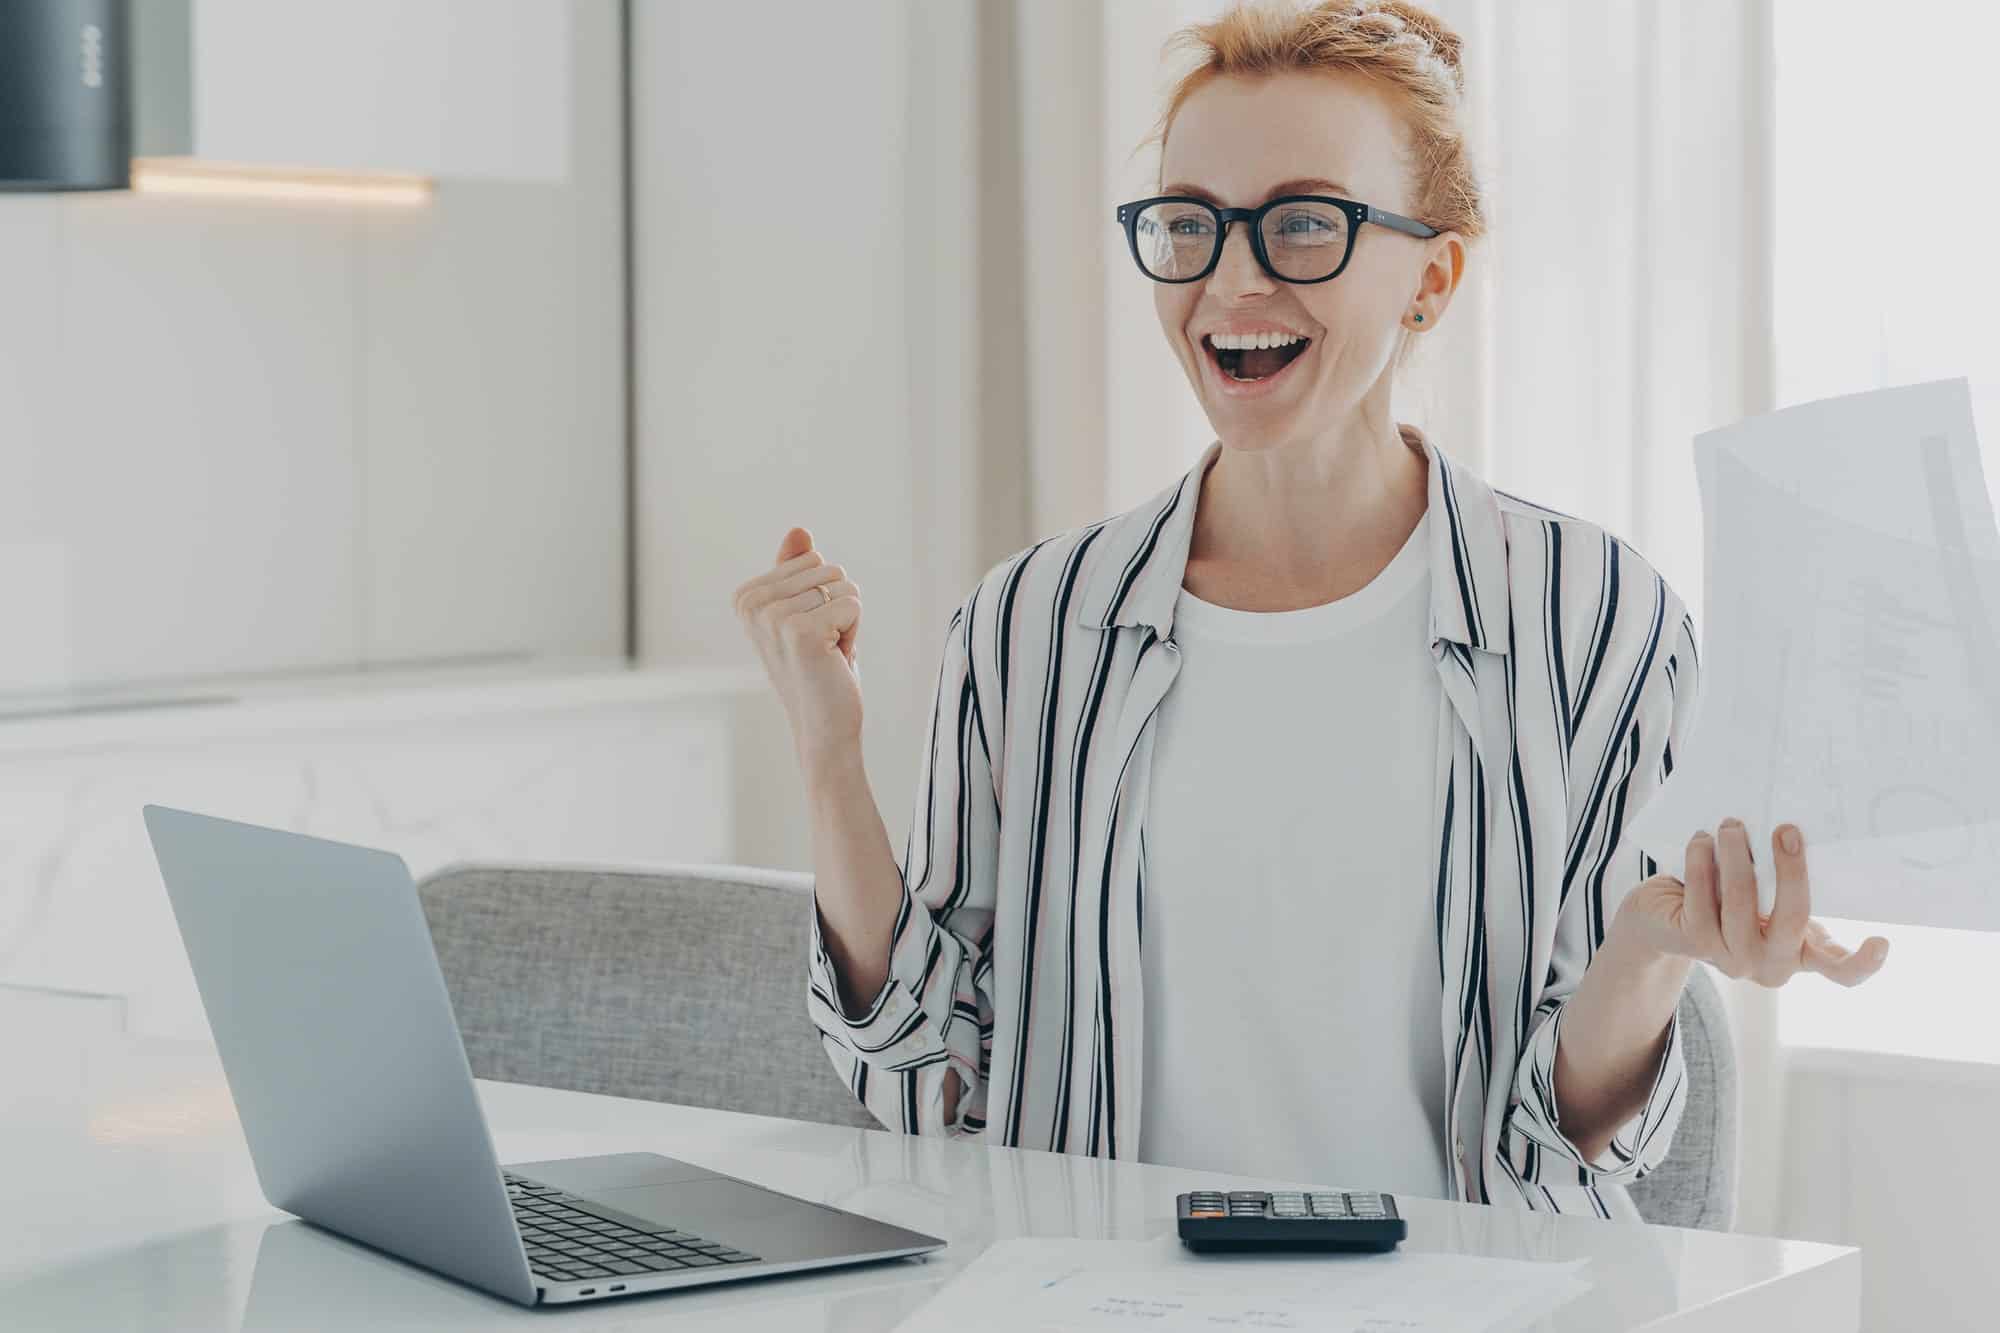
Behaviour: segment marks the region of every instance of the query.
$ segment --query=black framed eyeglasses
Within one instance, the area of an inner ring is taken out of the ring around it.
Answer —
[[[1248,221],[1250,246],[1260,266],[1275,280],[1303,284],[1325,282],[1339,275],[1352,255],[1355,234],[1368,222],[1424,239],[1441,233],[1423,222],[1349,199],[1320,195],[1283,195],[1254,208],[1223,208],[1194,196],[1158,196],[1120,205],[1116,212],[1136,263],[1147,277],[1162,283],[1187,283],[1207,277],[1217,265],[1230,223]]]

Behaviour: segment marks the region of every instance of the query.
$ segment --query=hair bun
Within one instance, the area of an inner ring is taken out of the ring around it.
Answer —
[[[1422,36],[1438,56],[1462,79],[1461,51],[1462,41],[1458,34],[1431,11],[1409,0],[1362,0],[1362,10],[1374,9],[1389,12],[1401,19],[1408,28]]]

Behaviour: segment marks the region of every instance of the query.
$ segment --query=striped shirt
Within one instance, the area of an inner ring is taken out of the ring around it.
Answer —
[[[1146,788],[1156,713],[1179,668],[1172,619],[1185,571],[1201,477],[1222,446],[1216,441],[1174,485],[1130,511],[1046,539],[994,565],[949,619],[902,876],[905,894],[893,928],[888,980],[857,1014],[845,1011],[815,909],[808,955],[807,1010],[836,1069],[863,1105],[888,1128],[1098,1156],[1136,1158],[1139,1141]],[[1637,1219],[1625,1186],[1664,1161],[1685,1102],[1685,1067],[1677,1013],[1645,1103],[1592,1161],[1561,1130],[1553,1091],[1562,1016],[1621,899],[1656,867],[1622,832],[1684,750],[1698,679],[1694,625],[1680,598],[1634,549],[1598,526],[1497,491],[1411,427],[1428,464],[1431,653],[1440,677],[1429,882],[1434,894],[1449,1182],[1454,1198],[1551,1212]],[[946,1070],[957,1070],[964,1087],[949,1123],[942,1104]]]

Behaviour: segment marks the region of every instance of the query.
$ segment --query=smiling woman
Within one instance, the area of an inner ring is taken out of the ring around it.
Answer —
[[[1416,332],[1438,325],[1464,272],[1467,246],[1485,232],[1480,189],[1457,108],[1462,86],[1457,37],[1417,5],[1389,4],[1325,5],[1306,12],[1271,4],[1234,8],[1222,20],[1184,30],[1174,44],[1198,58],[1174,89],[1152,136],[1161,145],[1159,196],[1120,209],[1138,267],[1155,282],[1156,310],[1170,343],[1219,435],[1249,445],[1297,436],[1303,423],[1353,418],[1379,450],[1394,444],[1387,420],[1393,378],[1412,354]],[[1224,357],[1241,337],[1297,339],[1287,357]],[[1391,456],[1390,474],[1411,469]],[[1386,538],[1371,555],[1386,557]]]
[[[1639,1217],[1626,1188],[1664,1162],[1689,1093],[1676,1004],[1693,958],[1774,984],[1809,966],[1850,982],[1866,969],[1813,953],[1801,859],[1791,844],[1771,852],[1794,892],[1780,920],[1743,924],[1749,850],[1739,825],[1724,825],[1687,885],[1662,877],[1623,832],[1689,743],[1699,660],[1687,607],[1639,553],[1599,525],[1497,492],[1423,432],[1391,417],[1392,390],[1417,338],[1445,321],[1485,218],[1460,122],[1459,39],[1408,0],[1270,1],[1233,7],[1179,38],[1194,59],[1158,122],[1162,172],[1151,193],[1116,210],[1165,339],[1216,434],[1197,460],[1142,506],[1041,540],[992,567],[949,620],[908,847],[895,859],[859,760],[858,593],[796,527],[735,602],[791,715],[813,813],[816,879],[806,1004],[855,1096],[891,1128],[1599,1217]]]

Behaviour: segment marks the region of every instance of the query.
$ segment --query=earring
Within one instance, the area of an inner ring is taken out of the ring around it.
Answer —
[[[1423,322],[1425,316],[1421,313],[1417,313],[1415,316],[1416,321],[1419,323]]]

